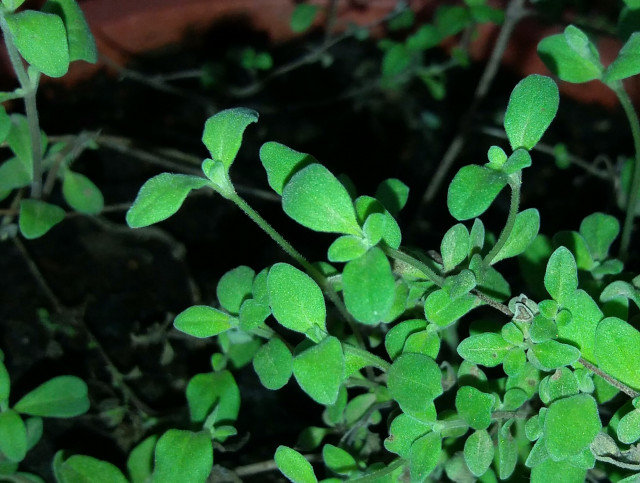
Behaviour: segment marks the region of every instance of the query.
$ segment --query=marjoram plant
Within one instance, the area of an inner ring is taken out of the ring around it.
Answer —
[[[627,186],[626,218],[623,224],[619,259],[610,250],[621,230],[617,218],[600,212],[586,217],[576,231],[563,231],[550,238],[539,233],[540,217],[536,208],[521,209],[520,196],[524,170],[532,165],[531,152],[554,119],[560,100],[554,80],[537,74],[525,78],[513,89],[503,121],[511,152],[491,145],[487,164],[463,166],[449,183],[447,202],[449,212],[458,222],[443,235],[439,253],[401,246],[402,233],[395,217],[407,201],[409,188],[397,178],[381,182],[374,196],[358,195],[312,156],[275,142],[266,142],[258,153],[271,188],[280,196],[285,214],[310,230],[337,234],[327,253],[327,261],[310,262],[237,193],[229,175],[247,127],[259,120],[256,111],[240,107],[219,112],[206,122],[202,139],[212,156],[202,162],[202,176],[163,173],[145,182],[126,217],[132,228],[149,226],[173,215],[192,190],[211,189],[236,205],[280,246],[289,258],[257,272],[243,265],[223,275],[217,287],[217,304],[188,307],[175,318],[174,328],[198,338],[215,338],[220,351],[212,355],[212,372],[195,375],[185,390],[192,420],[201,429],[164,434],[155,445],[155,469],[148,465],[148,475],[189,474],[189,481],[205,481],[213,463],[211,439],[220,444],[234,435],[240,404],[239,390],[229,369],[252,364],[263,386],[278,391],[293,378],[310,398],[322,406],[324,426],[306,428],[295,448],[279,445],[273,459],[282,473],[294,483],[318,482],[316,471],[303,452],[321,447],[324,481],[392,482],[397,481],[488,481],[531,478],[533,482],[584,481],[590,469],[617,481],[639,481],[640,469],[640,332],[632,316],[640,303],[640,278],[623,270],[638,202],[640,175],[640,126],[620,80],[640,73],[640,32],[632,35],[609,68],[602,67],[595,47],[581,30],[573,26],[540,42],[539,53],[554,73],[570,83],[599,79],[618,94],[630,122],[636,151]],[[508,219],[497,237],[487,232],[480,218],[507,186],[510,196]],[[498,271],[500,261],[519,256],[524,278],[533,295],[513,295],[512,286]],[[612,416],[606,422],[602,410],[617,394]],[[480,306],[494,311],[490,318],[472,318]],[[456,326],[463,316],[469,332]],[[154,445],[146,442],[147,461]]]

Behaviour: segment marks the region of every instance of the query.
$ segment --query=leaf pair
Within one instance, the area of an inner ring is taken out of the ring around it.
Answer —
[[[82,12],[75,0],[49,0],[44,6],[42,12],[28,10],[17,13],[9,14],[5,16],[7,26],[17,49],[27,62],[39,71],[51,77],[60,77],[66,74],[70,61],[83,60],[93,63],[97,62],[97,51],[94,39]]]

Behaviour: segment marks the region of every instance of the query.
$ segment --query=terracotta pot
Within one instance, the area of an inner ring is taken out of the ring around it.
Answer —
[[[296,36],[289,27],[289,19],[295,6],[295,0],[79,0],[97,41],[100,52],[122,65],[137,55],[179,42],[188,34],[195,34],[206,31],[221,20],[236,17],[244,19],[255,29],[266,33],[274,44],[289,40]],[[508,66],[522,76],[534,73],[549,74],[537,55],[536,46],[543,37],[561,31],[562,27],[549,28],[533,19],[527,19],[518,24],[503,58],[503,64]],[[396,6],[396,0],[339,0],[337,29],[344,28],[349,22],[364,25],[374,22],[389,13]],[[610,107],[618,103],[612,92],[599,82],[595,81],[586,85],[577,85],[561,82],[560,86],[563,94],[587,103],[595,102]],[[488,26],[481,27],[479,38],[473,42],[472,59],[483,60],[489,56],[498,30],[497,26]],[[90,76],[103,66],[76,62],[71,67],[69,74],[61,80],[67,83],[73,83]],[[598,45],[603,63],[606,65],[614,59],[621,45],[618,40],[611,38],[600,38]],[[409,3],[421,17],[429,18],[438,5],[451,2],[439,0],[414,0]],[[627,82],[633,98],[640,99],[640,81],[637,76]],[[11,74],[4,51],[4,70],[7,75]],[[507,0],[494,0],[493,5],[505,6]],[[313,0],[320,6],[326,5],[326,0]],[[324,19],[320,15],[316,24],[321,25]],[[38,1],[32,1],[31,5],[37,6]],[[373,33],[381,34],[382,30]]]

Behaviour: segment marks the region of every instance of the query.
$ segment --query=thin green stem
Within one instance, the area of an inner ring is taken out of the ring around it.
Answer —
[[[234,203],[253,221],[266,233],[292,258],[312,277],[335,306],[349,325],[356,338],[358,345],[364,350],[365,344],[356,322],[346,308],[344,304],[331,284],[327,281],[326,277],[299,252],[275,229],[254,209],[240,196],[234,192],[228,196],[228,199]]]
[[[380,357],[365,350],[348,344],[342,344],[343,350],[345,354],[350,354],[366,361],[367,361],[368,365],[375,367],[385,372],[389,371],[391,364]]]
[[[0,27],[2,31],[7,51],[12,65],[22,89],[24,98],[25,110],[28,121],[31,143],[33,174],[33,179],[31,187],[31,197],[36,199],[41,197],[42,189],[42,151],[39,118],[36,103],[36,88],[29,77],[12,37],[4,17],[0,17]]]
[[[498,239],[493,247],[485,257],[483,261],[484,266],[488,268],[492,263],[493,260],[504,246],[512,232],[518,212],[520,203],[521,179],[521,174],[518,173],[509,178],[509,184],[511,191],[511,195],[509,212],[506,224],[500,234]]]
[[[354,482],[363,483],[383,481],[385,476],[387,476],[394,472],[397,468],[406,463],[406,459],[398,458],[387,465],[386,467],[364,476],[355,478],[350,481]]]
[[[635,160],[633,168],[633,176],[626,208],[626,212],[622,232],[620,250],[620,259],[626,259],[631,239],[636,209],[640,194],[640,122],[631,100],[621,84],[613,88],[624,110],[629,122],[633,138],[635,154]]]
[[[385,246],[383,249],[387,255],[394,259],[409,265],[423,273],[427,278],[440,287],[444,284],[444,278],[436,273],[435,271],[422,262],[411,256],[401,251]]]

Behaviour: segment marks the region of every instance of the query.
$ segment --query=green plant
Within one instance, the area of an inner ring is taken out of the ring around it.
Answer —
[[[638,305],[640,282],[623,271],[623,263],[609,254],[620,228],[616,218],[599,212],[584,218],[578,231],[562,231],[551,239],[539,234],[540,218],[537,209],[520,209],[520,194],[524,169],[533,165],[530,153],[554,119],[560,101],[556,84],[549,78],[532,74],[513,89],[503,122],[512,153],[492,145],[486,164],[461,167],[448,187],[448,211],[460,222],[474,220],[471,227],[459,222],[444,234],[438,255],[401,247],[401,231],[394,217],[408,200],[408,187],[394,178],[381,183],[374,197],[357,195],[311,156],[275,142],[264,143],[259,153],[271,188],[281,197],[284,213],[310,230],[339,234],[328,250],[328,262],[311,263],[237,193],[229,175],[247,126],[258,121],[257,112],[242,108],[223,110],[207,121],[202,139],[212,156],[201,164],[204,177],[162,173],[145,183],[126,217],[133,228],[152,225],[176,213],[191,190],[210,188],[239,207],[286,252],[297,266],[280,262],[259,272],[243,265],[225,274],[217,285],[218,306],[193,306],[179,314],[173,324],[178,330],[199,338],[216,337],[221,352],[212,357],[213,373],[194,377],[186,390],[193,423],[202,424],[203,439],[232,436],[239,407],[238,389],[225,365],[237,368],[251,363],[264,387],[276,391],[293,378],[309,397],[324,407],[324,427],[309,427],[301,436],[296,448],[309,451],[321,446],[327,481],[383,481],[439,479],[492,481],[529,474],[533,481],[581,481],[597,465],[619,480],[633,481],[640,466],[634,443],[640,438],[640,380],[635,362],[640,360],[640,333],[631,320],[630,300]],[[313,467],[299,451],[283,445],[275,453],[275,463],[287,478],[295,482],[317,481]],[[512,287],[495,267],[499,261],[520,256],[526,283],[541,297],[537,302],[524,295],[512,297]],[[496,238],[486,231],[480,217],[507,185],[511,196],[507,222]],[[633,44],[627,44],[608,72],[622,71],[626,77],[640,71]],[[468,338],[455,322],[484,306],[499,311],[505,320],[478,318],[470,324]],[[620,404],[606,427],[598,411],[621,391],[632,399]],[[163,451],[156,449],[155,468],[165,465]],[[375,429],[386,419],[388,431]],[[380,431],[388,435],[382,444]]]
[[[0,7],[0,25],[9,57],[20,86],[13,91],[0,93],[0,100],[24,99],[25,115],[16,113],[8,115],[4,107],[0,105],[0,142],[4,142],[12,154],[0,167],[0,201],[16,190],[15,202],[19,205],[19,226],[22,236],[30,239],[42,236],[65,217],[65,209],[44,200],[50,193],[57,178],[61,180],[63,197],[71,208],[82,213],[99,214],[103,207],[103,197],[99,189],[85,176],[70,169],[71,163],[83,148],[92,145],[91,139],[80,135],[77,146],[68,146],[64,143],[50,144],[46,135],[41,131],[36,103],[36,95],[42,73],[50,77],[61,77],[67,72],[70,62],[80,60],[95,63],[97,59],[96,45],[83,14],[75,0],[48,0],[40,11],[30,10],[16,11],[25,0],[2,0]],[[30,185],[30,198],[22,196],[22,189]],[[42,176],[47,173],[46,181]]]
[[[83,414],[89,409],[88,389],[85,383],[80,379],[74,376],[58,376],[45,382],[25,395],[13,405],[9,404],[11,385],[9,375],[3,362],[4,356],[0,350],[0,474],[3,481],[20,482],[44,482],[41,478],[36,475],[17,471],[19,464],[30,450],[39,442],[43,432],[43,417],[54,418],[69,418]],[[23,420],[23,415],[28,417]]]

